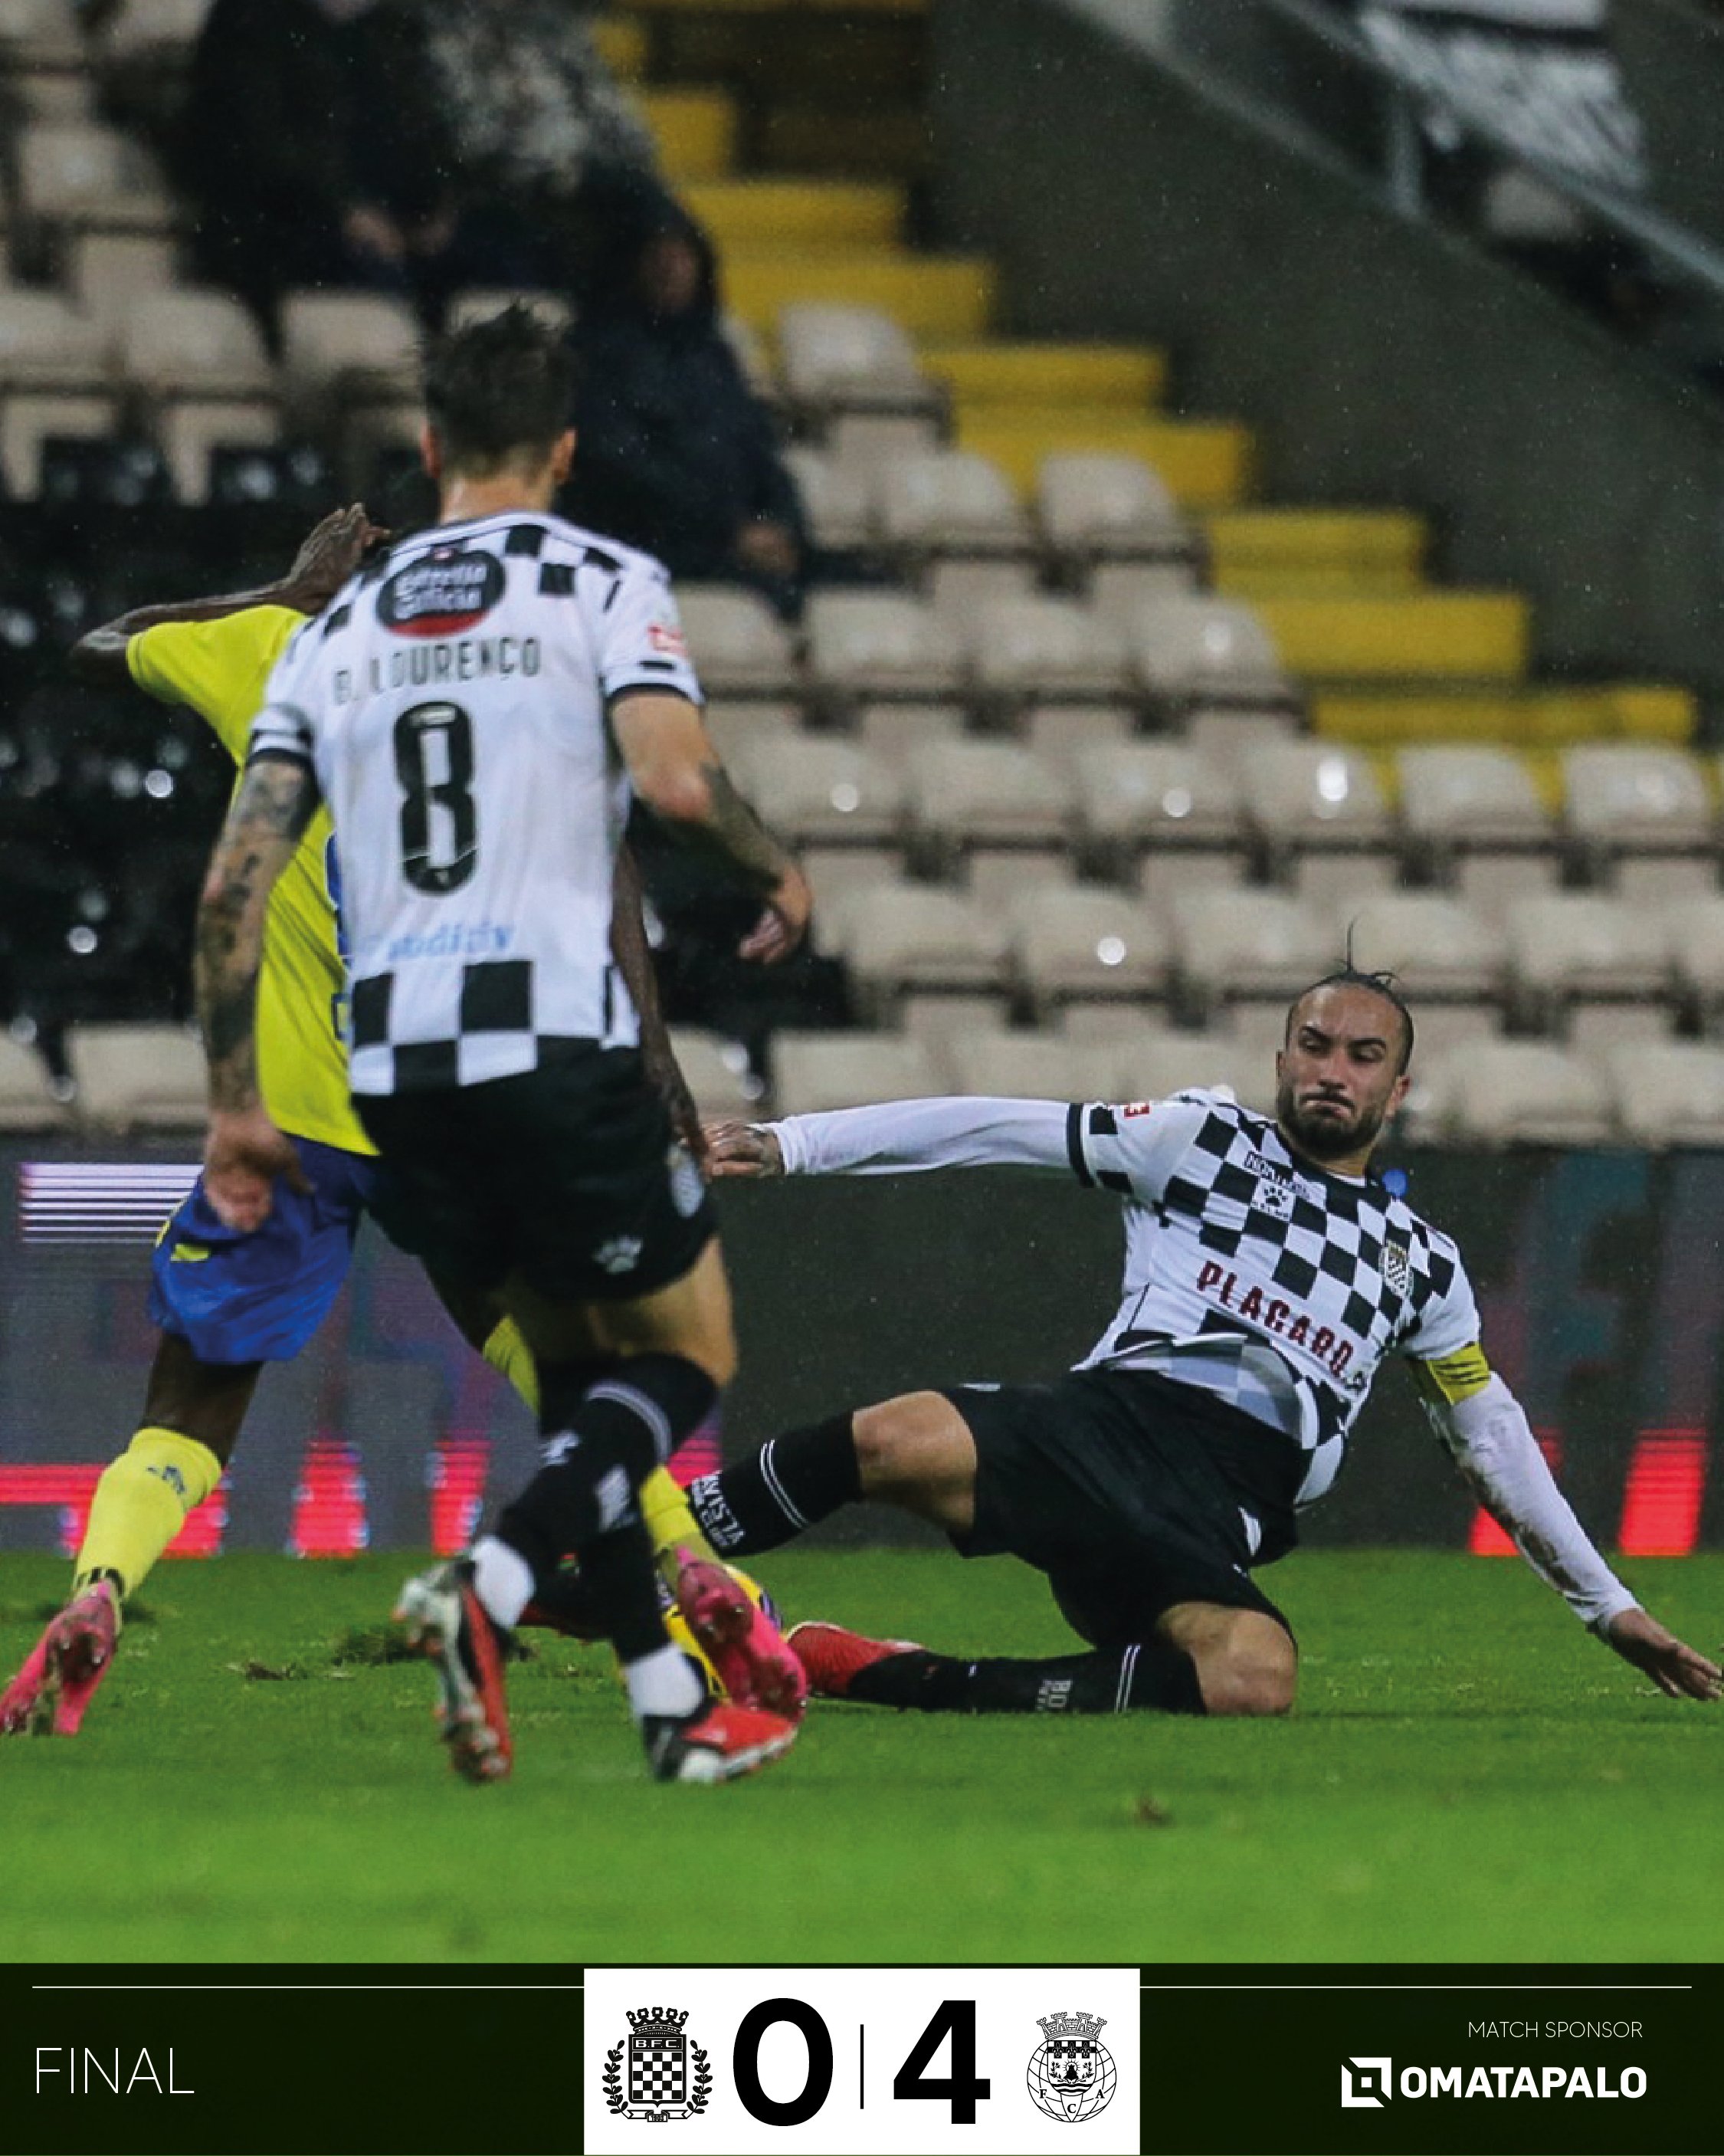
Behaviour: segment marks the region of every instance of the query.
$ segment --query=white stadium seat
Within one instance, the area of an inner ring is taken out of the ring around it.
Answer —
[[[774,1037],[772,1097],[777,1116],[817,1112],[877,1102],[937,1096],[941,1091],[937,1070],[926,1048],[901,1034],[857,1032],[803,1033],[785,1030]]]
[[[800,670],[793,639],[760,594],[744,587],[688,583],[678,586],[678,603],[690,655],[703,688],[711,695],[780,696],[793,694],[800,686]]]
[[[1712,1044],[1670,1040],[1618,1044],[1602,1059],[1614,1086],[1616,1111],[1626,1136],[1635,1144],[1658,1148],[1675,1146],[1724,1147],[1724,1050]]]
[[[1034,596],[1009,601],[986,601],[974,608],[962,627],[970,673],[978,702],[1007,713],[1038,699],[1124,700],[1130,681],[1124,639],[1109,624],[1070,600]]]
[[[208,1108],[208,1073],[203,1053],[195,1036],[185,1029],[165,1024],[90,1024],[74,1026],[68,1035],[68,1057],[76,1085],[75,1107],[80,1121],[109,1128],[152,1127],[197,1128],[203,1123]]]
[[[904,783],[900,774],[855,742],[838,737],[801,733],[766,742],[745,744],[736,752],[734,774],[738,784],[769,825],[793,844],[878,844],[898,839],[903,822]]]
[[[1461,1142],[1492,1146],[1530,1142],[1557,1145],[1589,1145],[1607,1142],[1614,1132],[1610,1091],[1602,1074],[1590,1062],[1552,1045],[1523,1040],[1496,1040],[1479,1043],[1428,1075],[1423,1082],[1431,1101],[1421,1111],[1434,1126]]]
[[[808,603],[806,623],[808,667],[814,691],[830,706],[844,711],[870,698],[895,697],[914,701],[957,696],[962,685],[962,656],[954,635],[932,608],[895,591],[818,590]]]
[[[1200,549],[1161,475],[1142,459],[1130,455],[1092,453],[1054,454],[1043,459],[1038,475],[1036,511],[1046,547],[1054,557],[1081,568],[1101,561],[1193,562]]]
[[[1014,970],[1034,1009],[1044,1014],[1063,1003],[1076,999],[1143,1000],[1160,997],[1166,990],[1170,961],[1166,926],[1156,909],[1117,891],[1088,886],[1029,891],[1008,909]]]

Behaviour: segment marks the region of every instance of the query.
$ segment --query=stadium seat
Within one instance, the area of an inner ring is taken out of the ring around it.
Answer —
[[[692,1098],[703,1116],[748,1119],[759,1112],[765,1088],[751,1071],[747,1051],[741,1045],[711,1032],[694,1029],[674,1027],[668,1029],[671,1050]]]
[[[1273,1062],[1253,1054],[1229,1034],[1146,1030],[1137,1044],[1121,1043],[1121,1083],[1117,1089],[1119,1096],[1128,1100],[1158,1100],[1192,1088],[1226,1092],[1247,1106],[1264,1111],[1273,1108],[1274,1081]]]
[[[86,230],[167,233],[177,221],[174,206],[152,159],[132,137],[115,129],[96,124],[44,122],[21,129],[15,145],[16,200],[21,222],[33,231],[59,236]]]
[[[75,1108],[80,1122],[108,1128],[153,1127],[196,1128],[204,1122],[208,1107],[208,1074],[203,1053],[196,1038],[183,1027],[91,1024],[73,1027],[67,1038],[68,1059],[76,1084]]]
[[[707,694],[782,697],[796,694],[800,686],[800,671],[792,638],[766,602],[753,591],[741,587],[688,583],[678,587],[678,603],[692,662]]]
[[[1013,969],[1032,1010],[1041,1021],[1065,1002],[1125,998],[1143,1004],[1165,993],[1169,963],[1167,928],[1157,910],[1120,892],[1089,886],[1025,891],[1007,908]]]
[[[816,591],[807,606],[808,662],[813,692],[833,716],[847,716],[863,700],[890,697],[916,701],[957,696],[962,684],[962,657],[955,639],[931,608],[895,592],[829,590]]]
[[[418,329],[411,310],[400,301],[373,294],[301,290],[288,295],[281,309],[284,372],[296,396],[320,400],[362,398],[413,400],[417,395]]]
[[[1697,1042],[1663,1040],[1622,1043],[1606,1051],[1602,1060],[1614,1089],[1615,1110],[1626,1137],[1647,1147],[1701,1147],[1714,1149],[1724,1147],[1724,1049]]]
[[[785,306],[778,316],[778,348],[784,388],[794,409],[808,425],[821,429],[840,410],[870,414],[905,414],[936,423],[943,419],[947,400],[941,385],[923,375],[911,341],[892,316],[871,307],[803,302]]]
[[[915,454],[887,455],[876,467],[872,485],[875,537],[889,555],[906,568],[914,571],[933,557],[945,555],[1029,561],[1034,553],[1034,535],[1024,511],[1007,478],[986,459],[962,450],[934,449]]]
[[[127,0],[104,24],[100,33],[100,51],[105,62],[124,61],[131,64],[171,58],[182,62],[189,55],[210,9],[211,0]]]
[[[873,753],[906,773],[911,752],[922,745],[959,737],[963,731],[964,707],[956,703],[883,702],[864,705],[855,715],[854,732],[857,739]]]
[[[897,997],[909,988],[976,992],[1001,989],[1006,983],[1007,949],[1004,926],[967,898],[945,889],[918,884],[893,883],[834,892],[824,915],[825,934],[848,965],[859,1003],[868,1019],[877,1023],[892,1009]]]
[[[796,706],[781,696],[713,696],[706,704],[706,728],[727,764],[745,743],[781,742],[798,731],[803,716]]]
[[[900,775],[859,744],[841,737],[801,733],[764,744],[743,745],[734,759],[736,780],[770,827],[793,844],[880,844],[897,841],[903,822],[904,787]]]
[[[947,1045],[971,1033],[989,1034],[1008,1029],[1010,1001],[1003,993],[916,993],[911,991],[901,996],[896,1012],[899,1031],[924,1045],[938,1066],[944,1069]]]
[[[1063,703],[1034,704],[1021,716],[1020,738],[1043,759],[1072,769],[1075,777],[1078,758],[1088,750],[1121,748],[1129,743],[1131,723],[1130,712],[1116,704]]]
[[[1126,879],[1142,865],[1168,871],[1151,880],[1166,884],[1176,870],[1205,855],[1225,865],[1228,880],[1234,880],[1244,858],[1245,832],[1237,786],[1211,759],[1182,742],[1147,741],[1079,751],[1075,761],[1081,846],[1098,870]]]
[[[953,1093],[964,1096],[1072,1101],[1110,1099],[1119,1055],[1111,1044],[1075,1040],[1056,1034],[997,1028],[969,1032],[950,1040],[944,1051],[942,1074]]]
[[[1595,880],[1608,881],[1621,897],[1644,901],[1671,903],[1716,891],[1719,860],[1716,815],[1702,767],[1697,758],[1675,747],[1624,742],[1596,742],[1569,747],[1562,756],[1566,829]]]
[[[523,304],[537,317],[559,330],[567,331],[576,319],[573,304],[566,295],[541,290],[492,287],[469,287],[454,295],[449,302],[445,320],[446,329],[454,332],[475,322],[490,319],[514,304]]]
[[[816,931],[824,932],[826,913],[841,893],[904,880],[901,850],[895,846],[865,844],[804,844],[798,849],[799,863],[813,891]]]
[[[54,1130],[69,1122],[69,1111],[55,1091],[48,1066],[34,1048],[0,1033],[0,1132],[37,1132]]]
[[[811,536],[818,547],[831,552],[850,552],[865,547],[873,533],[870,494],[867,475],[807,444],[793,444],[784,452],[784,460],[794,480]]]
[[[1293,898],[1267,890],[1215,890],[1175,893],[1168,906],[1182,1007],[1188,1016],[1198,1019],[1235,1001],[1284,1001],[1338,963],[1337,941],[1317,914]]]
[[[1724,1035],[1724,894],[1686,902],[1668,917],[1670,963],[1676,988],[1694,1020],[1711,1037]]]
[[[1039,848],[1064,853],[1070,837],[1074,803],[1069,778],[1016,742],[967,737],[929,742],[911,750],[907,759],[910,824],[916,842],[931,868],[939,873],[951,874],[962,855],[972,848]]]
[[[1190,565],[1175,561],[1143,562],[1101,561],[1094,567],[1087,579],[1086,598],[1093,613],[1124,630],[1143,607],[1153,607],[1166,598],[1185,598],[1199,596],[1196,572]]]
[[[275,388],[275,373],[251,314],[238,301],[220,292],[177,288],[136,294],[118,329],[117,343],[121,370],[129,386],[151,401],[187,397],[259,400],[272,397]]]
[[[9,67],[82,67],[86,62],[72,0],[5,0],[0,9],[0,59]]]
[[[1578,1006],[1604,1004],[1655,1008],[1666,1024],[1670,968],[1670,928],[1660,911],[1594,893],[1567,892],[1520,901],[1509,906],[1505,924],[1510,964],[1510,990],[1523,1020],[1548,1029],[1574,1020]]]
[[[1033,606],[1039,596],[1034,562],[1025,557],[948,556],[931,557],[917,576],[917,588],[961,639],[976,614],[983,608]]]
[[[112,379],[107,335],[100,321],[80,312],[58,294],[27,288],[0,286],[0,393],[29,390],[70,394],[108,390]]]
[[[135,306],[146,297],[172,290],[174,285],[175,245],[169,237],[155,234],[95,232],[79,234],[63,249],[61,285],[80,311],[100,322],[111,335],[121,331]]]
[[[1446,893],[1405,891],[1373,897],[1345,915],[1336,923],[1356,965],[1362,970],[1391,972],[1415,1007],[1415,1019],[1422,1024],[1427,1006],[1435,1000],[1495,1007],[1501,1002],[1506,985],[1506,952],[1500,927]]]
[[[1130,685],[1124,640],[1112,627],[1072,601],[1047,597],[1034,597],[1009,603],[988,602],[977,607],[962,626],[968,664],[977,705],[1003,716],[1039,699],[1124,700]]]
[[[774,1113],[782,1116],[817,1112],[883,1101],[938,1096],[942,1090],[936,1065],[921,1044],[899,1034],[858,1032],[803,1033],[786,1029],[775,1034],[772,1045]]]
[[[1272,872],[1291,881],[1302,897],[1318,901],[1393,883],[1398,856],[1394,822],[1368,762],[1361,755],[1331,742],[1276,740],[1266,742],[1240,768],[1241,794],[1249,822]],[[1311,874],[1314,869],[1328,870],[1326,877]]]
[[[38,498],[42,490],[44,451],[51,443],[101,443],[111,440],[117,425],[120,408],[115,398],[97,394],[65,394],[43,393],[0,393],[0,492],[9,491],[15,500],[29,501]]]
[[[1451,885],[1468,902],[1500,919],[1513,901],[1554,891],[1560,870],[1557,830],[1525,763],[1508,749],[1457,744],[1406,748],[1397,759],[1401,817],[1413,859],[1424,873]]]
[[[1131,657],[1141,685],[1155,709],[1168,719],[1187,716],[1197,706],[1297,711],[1299,695],[1280,665],[1271,639],[1252,608],[1205,596],[1169,594],[1140,605],[1126,627]]]
[[[1049,556],[1067,572],[1085,575],[1101,562],[1176,565],[1188,572],[1200,559],[1200,544],[1159,475],[1140,458],[1105,454],[1051,455],[1043,460],[1037,478],[1035,509],[1041,535]]]
[[[1614,1132],[1610,1091],[1601,1072],[1583,1059],[1550,1044],[1521,1040],[1495,1040],[1477,1044],[1433,1070],[1419,1082],[1425,1096],[1415,1111],[1423,1124],[1461,1142],[1493,1147],[1526,1142],[1570,1146],[1607,1142]]]

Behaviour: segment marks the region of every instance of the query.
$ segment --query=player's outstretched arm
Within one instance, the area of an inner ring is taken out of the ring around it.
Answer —
[[[133,637],[162,624],[216,620],[257,606],[277,606],[310,615],[321,612],[372,547],[388,536],[371,521],[362,505],[354,504],[328,514],[309,533],[285,576],[277,583],[250,591],[138,608],[90,631],[72,648],[69,662],[75,675],[95,686],[121,687],[131,680],[126,649]]]
[[[1432,1362],[1416,1360],[1411,1365],[1432,1425],[1485,1507],[1511,1535],[1524,1558],[1601,1640],[1671,1697],[1716,1701],[1724,1689],[1724,1672],[1654,1620],[1606,1563],[1558,1488],[1519,1404],[1475,1345]]]
[[[210,1118],[205,1152],[205,1188],[218,1216],[229,1226],[249,1233],[268,1218],[277,1176],[306,1188],[292,1143],[272,1122],[262,1104],[255,1054],[255,1005],[269,895],[310,819],[319,798],[315,777],[305,762],[267,753],[249,764],[217,843],[202,893],[195,931],[194,985],[209,1077]]]
[[[763,900],[762,914],[739,947],[741,957],[771,964],[790,956],[803,938],[813,904],[808,886],[794,860],[736,789],[707,733],[697,706],[680,695],[636,690],[620,695],[611,707],[613,729],[638,798],[681,841],[706,852]]]

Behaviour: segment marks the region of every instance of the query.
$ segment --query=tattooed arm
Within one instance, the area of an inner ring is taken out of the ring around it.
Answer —
[[[205,1152],[204,1188],[217,1214],[228,1225],[248,1232],[260,1225],[272,1208],[274,1180],[283,1175],[297,1188],[306,1188],[292,1143],[273,1123],[261,1100],[256,1066],[254,1017],[269,895],[316,810],[319,797],[313,771],[299,760],[264,753],[249,764],[216,845],[200,900],[195,933],[194,985],[209,1075],[210,1116]]]
[[[791,855],[736,789],[708,735],[697,707],[680,696],[642,690],[619,696],[611,711],[613,731],[638,796],[682,841],[705,852],[764,900],[763,914],[741,947],[741,955],[770,963],[788,956],[803,939],[812,902],[806,880]]]
[[[675,1131],[698,1162],[705,1157],[706,1140],[699,1112],[675,1057],[664,1018],[654,966],[644,924],[644,896],[639,866],[626,841],[618,851],[613,873],[611,943],[613,957],[639,1017],[642,1054],[649,1077],[663,1099]]]

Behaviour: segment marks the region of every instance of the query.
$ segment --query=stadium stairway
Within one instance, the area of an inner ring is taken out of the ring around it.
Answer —
[[[995,265],[981,256],[934,253],[905,243],[923,151],[914,133],[922,0],[636,0],[598,23],[599,46],[617,73],[636,85],[669,174],[719,243],[728,305],[770,367],[783,308],[812,301],[879,310],[910,334],[924,374],[946,394],[952,444],[988,459],[1027,502],[1049,455],[1096,453],[1138,458],[1155,472],[1200,534],[1213,588],[1254,608],[1305,694],[1314,732],[1370,753],[1424,743],[1495,741],[1526,753],[1542,790],[1552,786],[1553,753],[1584,740],[1691,740],[1695,701],[1679,687],[1639,684],[1545,688],[1531,677],[1537,631],[1526,599],[1515,592],[1448,589],[1430,579],[1431,531],[1413,508],[1280,506],[1255,499],[1254,439],[1248,416],[1192,416],[1166,408],[1177,386],[1165,352],[1121,343],[1016,341],[994,328],[1004,303]],[[857,128],[836,125],[836,109],[849,103],[884,118],[878,138],[859,148]],[[824,68],[826,90],[818,110],[807,86]],[[813,169],[785,168],[795,145]]]

